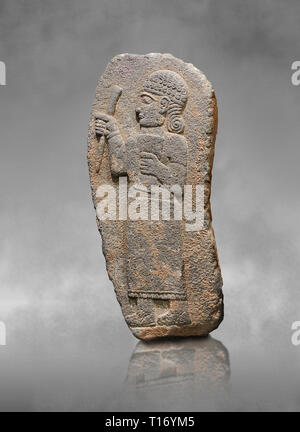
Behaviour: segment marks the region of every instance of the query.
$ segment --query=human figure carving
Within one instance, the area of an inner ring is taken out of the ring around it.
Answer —
[[[95,134],[106,137],[112,176],[120,176],[127,175],[131,184],[166,186],[178,185],[184,187],[188,157],[188,146],[183,135],[184,127],[183,113],[188,97],[187,85],[180,75],[170,70],[158,70],[150,75],[145,81],[136,111],[136,118],[140,128],[140,133],[132,135],[124,142],[119,125],[113,116],[101,112],[95,113]],[[127,267],[128,295],[137,310],[127,318],[128,325],[134,327],[161,325],[182,325],[190,323],[183,277],[182,243],[180,221],[175,220],[163,221],[127,221],[127,244],[128,248]],[[155,313],[154,302],[159,306],[160,314]]]

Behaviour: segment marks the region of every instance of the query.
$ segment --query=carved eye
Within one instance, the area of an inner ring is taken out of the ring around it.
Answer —
[[[146,95],[144,95],[142,96],[142,100],[145,104],[149,104],[153,102],[152,98]]]

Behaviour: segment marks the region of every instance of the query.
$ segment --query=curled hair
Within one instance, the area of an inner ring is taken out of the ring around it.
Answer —
[[[173,104],[168,108],[167,113],[167,127],[170,132],[177,133],[182,133],[184,129],[184,121],[181,114],[182,113],[182,109],[179,105]]]

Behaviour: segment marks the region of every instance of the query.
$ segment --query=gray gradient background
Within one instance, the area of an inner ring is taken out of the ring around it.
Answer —
[[[213,220],[224,282],[225,320],[212,337],[223,342],[230,354],[231,379],[226,394],[204,403],[206,394],[190,403],[188,396],[177,401],[164,395],[164,402],[149,392],[146,403],[137,405],[137,409],[204,410],[300,410],[300,348],[291,344],[291,323],[300,319],[299,264],[299,201],[298,197],[300,88],[291,84],[291,62],[300,59],[299,39],[300,5],[298,0],[221,1],[213,0],[30,0],[24,1],[0,0],[0,59],[7,64],[7,86],[0,88],[1,155],[0,186],[1,205],[0,318],[7,325],[7,347],[0,346],[0,410],[128,410],[126,394],[122,392],[131,355],[137,343],[127,328],[106,272],[90,194],[86,155],[87,124],[97,82],[111,56],[121,53],[169,52],[193,64],[205,73],[214,86],[219,106],[219,130],[217,138],[212,191]]]

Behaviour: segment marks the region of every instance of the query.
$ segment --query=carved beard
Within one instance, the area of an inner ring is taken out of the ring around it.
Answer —
[[[140,126],[149,127],[159,127],[163,125],[165,121],[165,117],[161,114],[157,112],[150,115],[148,112],[148,117],[146,114],[144,117],[138,118],[138,123],[139,121]]]

